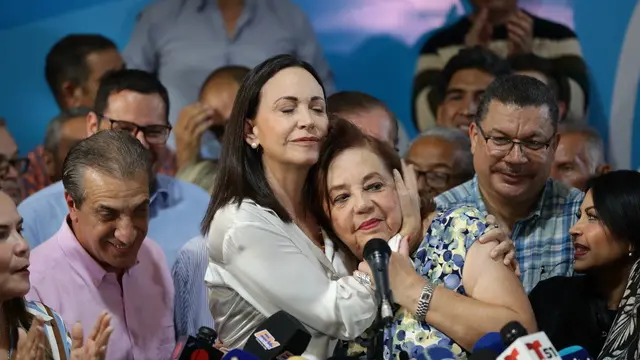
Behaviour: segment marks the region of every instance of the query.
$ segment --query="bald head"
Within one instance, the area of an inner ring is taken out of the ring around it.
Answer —
[[[211,73],[204,82],[200,90],[199,99],[201,104],[215,111],[215,116],[219,116],[223,119],[222,123],[226,124],[230,117],[236,95],[242,82],[244,77],[249,73],[250,69],[239,66],[226,66],[218,69]],[[213,129],[220,137],[223,131],[224,125],[219,129]]]
[[[551,173],[551,177],[568,185],[576,188],[584,190],[587,182],[590,178],[597,176],[610,171],[611,167],[605,162],[604,146],[603,141],[598,132],[594,129],[588,126],[579,124],[562,124],[559,128],[560,140],[555,155]]]

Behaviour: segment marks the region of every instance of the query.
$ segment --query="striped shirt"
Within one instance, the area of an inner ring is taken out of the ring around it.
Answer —
[[[208,305],[207,290],[204,282],[205,274],[208,264],[208,254],[206,244],[206,240],[201,236],[197,236],[186,243],[180,250],[178,254],[172,270],[172,276],[175,288],[175,300],[174,321],[176,334],[176,338],[187,335],[195,336],[201,326],[205,326],[214,329],[214,321]]]
[[[52,354],[53,360],[65,360],[70,358],[71,343],[71,339],[62,319],[60,315],[41,303],[33,301],[26,301],[25,304],[28,312],[32,315],[43,319],[44,323],[44,332]],[[14,344],[16,334],[12,330],[10,333],[10,344]],[[13,352],[10,350],[9,359],[13,358]]]
[[[516,256],[521,268],[521,281],[528,294],[538,282],[554,276],[573,276],[573,246],[570,235],[569,230],[577,220],[577,215],[585,193],[548,178],[541,197],[533,211],[527,217],[516,222],[510,235],[516,247]],[[487,210],[478,187],[476,175],[473,179],[437,196],[435,200],[438,210],[442,211],[463,206],[475,207],[487,216]]]
[[[582,120],[588,103],[588,95],[589,83],[586,64],[583,59],[579,42],[575,33],[564,25],[540,18],[531,14],[527,13],[533,20],[533,54],[551,60],[556,73],[567,80],[569,87],[567,114],[567,120]],[[431,90],[439,81],[440,72],[445,67],[446,63],[464,47],[466,35],[472,27],[472,21],[466,16],[449,26],[435,32],[421,48],[414,78],[412,95],[413,121],[418,130],[423,131],[435,124],[435,111],[438,105],[438,96]],[[492,40],[489,44],[489,49],[503,57],[508,56],[508,33],[505,25],[494,27]]]

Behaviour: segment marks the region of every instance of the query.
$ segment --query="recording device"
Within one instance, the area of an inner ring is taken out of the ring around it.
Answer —
[[[386,325],[392,321],[393,317],[393,312],[391,304],[393,303],[391,290],[389,282],[388,267],[389,261],[391,254],[391,249],[385,240],[377,238],[369,240],[366,244],[363,253],[366,261],[371,269],[375,283],[375,288],[376,295],[380,304],[380,316],[382,323]]]
[[[233,349],[228,352],[223,356],[222,360],[259,360],[257,357],[244,350],[238,349]]]
[[[252,354],[259,360],[280,360],[303,354],[311,340],[311,335],[302,323],[294,317],[286,312],[281,310],[271,316],[258,326],[250,336],[245,345],[244,350]]]
[[[504,344],[509,346],[498,356],[496,360],[561,360],[556,349],[543,331],[528,335],[526,329],[519,323],[514,321],[507,324],[500,332]],[[525,336],[517,336],[522,334]]]
[[[489,332],[480,338],[475,344],[472,350],[472,353],[479,352],[477,351],[488,349],[492,351],[496,354],[494,358],[503,351],[505,350],[505,347],[501,337],[500,333],[496,332]],[[525,332],[526,335],[526,329]]]
[[[590,356],[588,352],[582,347],[577,345],[575,346],[571,346],[561,350],[558,353],[562,360],[596,360],[596,358]]]
[[[181,337],[177,342],[171,357],[172,360],[221,360],[224,354],[214,346],[217,334],[213,329],[206,327],[201,327],[196,337],[190,336]]]

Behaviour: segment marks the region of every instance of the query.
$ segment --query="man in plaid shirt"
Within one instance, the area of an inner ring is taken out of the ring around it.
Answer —
[[[475,120],[469,130],[476,174],[473,179],[438,196],[435,200],[439,211],[466,205],[475,207],[485,213],[494,215],[500,226],[509,233],[516,246],[516,256],[521,268],[521,280],[526,291],[530,292],[539,281],[555,276],[571,276],[573,272],[573,247],[569,230],[577,219],[576,215],[584,196],[582,192],[550,179],[549,176],[559,138],[557,131],[559,111],[552,91],[539,80],[520,75],[511,75],[496,79],[487,89],[478,107]]]

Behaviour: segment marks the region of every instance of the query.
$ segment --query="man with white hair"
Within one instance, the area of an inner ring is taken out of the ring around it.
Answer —
[[[571,123],[561,124],[558,130],[560,136],[560,140],[556,152],[550,176],[554,179],[576,188],[584,190],[587,182],[590,178],[601,175],[611,170],[611,166],[605,162],[604,146],[602,138],[596,130],[586,125]]]
[[[440,126],[435,126],[423,132],[412,142],[406,156],[406,161],[414,166],[418,180],[419,190],[429,197],[433,197],[471,179],[475,172],[473,168],[473,157],[471,153],[469,136],[457,129]]]

